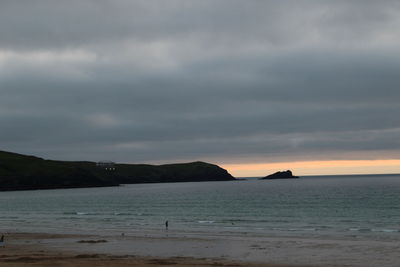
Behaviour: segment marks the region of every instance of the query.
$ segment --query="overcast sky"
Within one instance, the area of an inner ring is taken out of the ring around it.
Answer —
[[[400,158],[400,1],[319,1],[183,0],[137,1],[111,0],[29,1],[1,0],[0,6],[0,149],[36,155],[47,158],[70,160],[109,160],[134,163],[139,162],[157,163],[202,160],[220,164],[315,160]]]

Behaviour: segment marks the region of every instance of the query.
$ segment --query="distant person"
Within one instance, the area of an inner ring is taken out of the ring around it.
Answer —
[[[166,230],[168,230],[168,219],[165,223]]]
[[[4,244],[4,235],[2,235],[0,239],[0,246],[4,246],[5,242]]]

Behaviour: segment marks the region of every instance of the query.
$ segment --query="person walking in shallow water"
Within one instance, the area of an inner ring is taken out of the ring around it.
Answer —
[[[165,223],[166,230],[168,230],[168,219]]]

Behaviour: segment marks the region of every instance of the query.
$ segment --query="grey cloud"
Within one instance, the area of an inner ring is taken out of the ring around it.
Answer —
[[[235,42],[245,44],[269,43],[279,45],[290,43],[309,38],[316,34],[324,38],[345,38],[344,41],[349,38],[357,39],[364,35],[368,37],[386,29],[395,30],[397,25],[391,23],[396,20],[399,7],[398,1],[365,1],[361,4],[357,1],[245,1],[236,0],[214,1],[210,0],[200,1],[187,1],[175,0],[167,1],[157,0],[147,1],[143,0],[135,1],[96,1],[92,0],[80,1],[62,1],[40,0],[33,3],[6,0],[1,2],[0,21],[1,42],[3,47],[30,49],[66,48],[75,46],[112,43],[133,39],[148,42],[154,40],[180,40],[190,38],[200,41],[211,42],[213,47],[219,42],[234,46]]]
[[[330,158],[366,151],[378,158],[398,153],[400,97],[398,72],[400,68],[398,26],[399,4],[395,1],[330,1],[70,1],[37,1],[33,2],[1,1],[0,6],[0,134],[0,148],[62,159],[109,159],[130,162],[159,162],[202,159],[220,162],[292,160]]]

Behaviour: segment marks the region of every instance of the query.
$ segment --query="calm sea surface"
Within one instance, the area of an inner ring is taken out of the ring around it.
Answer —
[[[299,179],[261,181],[252,179],[245,181],[124,185],[120,187],[0,192],[0,231],[72,233],[127,233],[141,231],[164,230],[164,221],[169,220],[170,231],[199,232],[239,235],[247,234],[275,236],[297,236],[400,240],[400,175],[375,175],[373,176],[337,176],[303,177]]]

